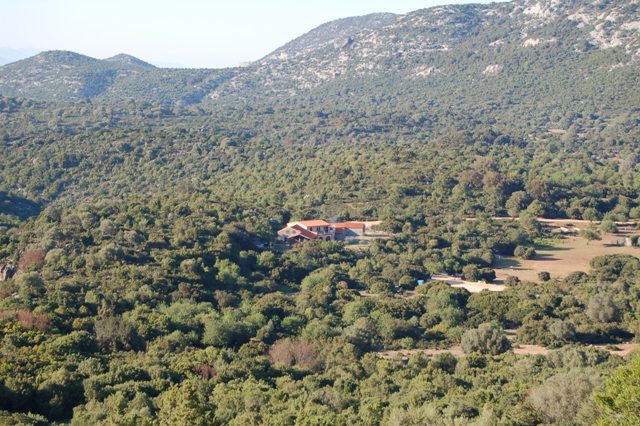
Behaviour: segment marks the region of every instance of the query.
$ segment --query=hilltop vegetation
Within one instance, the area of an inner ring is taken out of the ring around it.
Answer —
[[[508,278],[506,291],[474,293],[428,280],[439,272],[492,281],[498,256],[536,257],[535,243],[552,238],[536,216],[589,220],[582,236],[592,238],[615,229],[616,222],[640,220],[640,172],[637,13],[633,2],[519,2],[426,9],[402,16],[383,14],[328,23],[245,68],[222,70],[162,70],[124,54],[103,61],[68,52],[48,52],[0,69],[0,216],[0,423],[14,424],[286,424],[441,425],[634,424],[638,411],[625,397],[637,387],[638,363],[611,354],[617,344],[635,341],[640,331],[640,258],[629,255],[602,256],[591,260],[589,271],[577,271],[562,279],[542,273],[537,283]],[[348,220],[380,219],[390,238],[373,241],[362,251],[338,242],[310,242],[285,249],[272,243],[277,229],[294,218],[332,217]],[[406,361],[382,359],[382,351],[454,347],[465,349],[464,357],[413,355]],[[547,347],[550,355],[516,355],[510,348],[528,343]]]

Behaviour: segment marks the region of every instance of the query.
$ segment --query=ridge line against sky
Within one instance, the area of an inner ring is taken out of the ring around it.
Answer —
[[[0,2],[0,46],[14,49],[27,48],[42,50],[69,50],[101,59],[121,53],[127,53],[159,66],[206,68],[221,68],[259,59],[279,47],[324,23],[337,19],[379,12],[405,13],[424,8],[447,4],[490,3],[486,1],[444,0],[397,0],[392,3],[384,0],[327,0],[309,3],[292,0],[276,0],[269,2],[254,0],[219,1],[193,0],[114,0],[107,1],[67,0],[21,0]]]

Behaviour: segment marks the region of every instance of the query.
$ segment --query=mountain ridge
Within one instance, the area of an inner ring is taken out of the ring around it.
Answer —
[[[287,102],[293,98],[312,99],[316,102],[339,105],[345,92],[355,104],[370,104],[372,99],[388,99],[390,105],[413,103],[423,110],[428,107],[451,108],[470,114],[481,104],[491,102],[496,113],[507,111],[503,119],[547,109],[552,116],[574,108],[576,98],[589,105],[579,111],[613,105],[616,114],[628,109],[640,95],[635,84],[640,58],[640,18],[636,1],[600,1],[516,0],[504,3],[440,6],[419,10],[402,15],[374,14],[328,22],[300,36],[259,60],[245,66],[220,70],[198,69],[159,69],[130,56],[101,60],[60,52],[62,60],[47,62],[51,69],[35,69],[33,57],[0,68],[0,94],[49,101],[68,101],[87,100],[110,102],[130,99],[170,105],[202,103],[209,106],[253,102]],[[556,125],[560,120],[549,119],[549,125]]]
[[[121,53],[105,59],[103,61],[117,62],[126,65],[133,65],[142,67],[147,68],[157,68],[153,65],[129,54]]]

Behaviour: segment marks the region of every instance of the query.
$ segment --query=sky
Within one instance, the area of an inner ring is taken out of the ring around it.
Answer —
[[[218,68],[234,66],[259,59],[289,41],[330,20],[378,12],[403,13],[440,4],[461,3],[476,3],[480,1],[450,0],[260,0],[25,0],[0,0],[0,47],[15,48],[32,48],[40,50],[69,50],[98,58],[106,58],[119,53],[126,53],[157,65],[202,68]]]

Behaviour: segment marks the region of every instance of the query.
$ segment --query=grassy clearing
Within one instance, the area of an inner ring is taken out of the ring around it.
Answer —
[[[495,265],[497,278],[500,282],[509,276],[516,276],[522,280],[533,281],[538,281],[537,274],[541,272],[549,272],[552,278],[561,278],[575,271],[589,272],[590,262],[596,256],[615,254],[627,254],[640,257],[640,248],[619,246],[620,235],[612,234],[603,234],[600,241],[588,241],[582,237],[572,236],[559,239],[555,238],[548,238],[536,240],[536,244],[541,243],[540,248],[536,245],[537,256],[529,261],[513,257],[505,257],[497,260]]]
[[[534,246],[537,251],[542,250],[547,250],[562,249],[563,244],[565,244],[567,239],[564,237],[542,237],[534,239]]]

